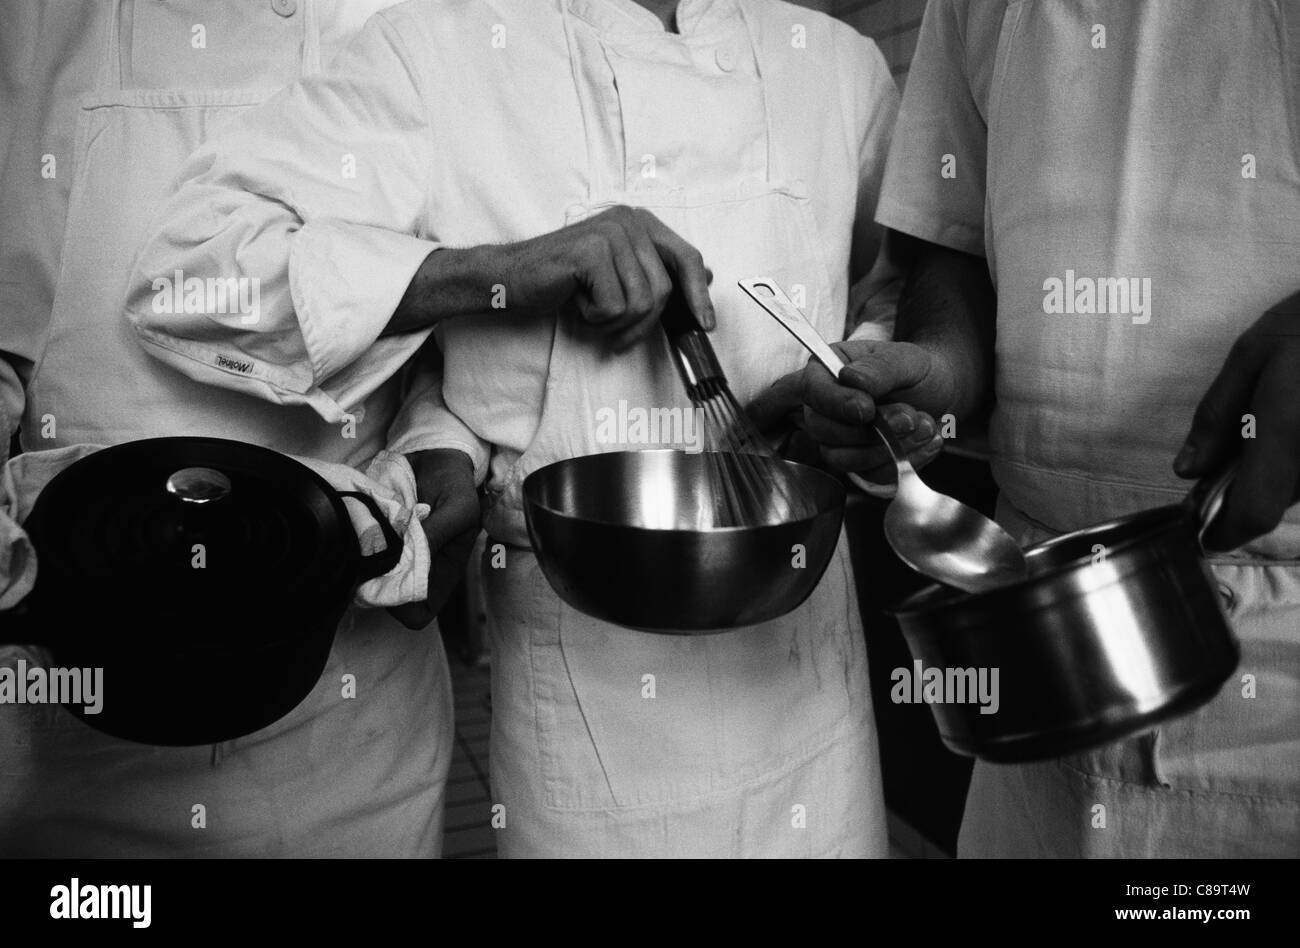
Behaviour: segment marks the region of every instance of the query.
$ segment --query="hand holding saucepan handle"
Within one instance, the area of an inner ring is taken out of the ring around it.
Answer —
[[[1300,292],[1272,307],[1235,341],[1219,372],[1196,409],[1189,434],[1173,465],[1176,473],[1183,478],[1214,479],[1231,458],[1238,458],[1219,514],[1205,539],[1214,549],[1235,549],[1274,530],[1300,495]]]

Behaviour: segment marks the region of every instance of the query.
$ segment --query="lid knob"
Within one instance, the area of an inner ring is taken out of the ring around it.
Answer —
[[[204,467],[190,467],[176,471],[167,479],[166,488],[168,492],[182,501],[191,504],[204,504],[222,499],[229,494],[232,486],[228,477],[220,471]]]

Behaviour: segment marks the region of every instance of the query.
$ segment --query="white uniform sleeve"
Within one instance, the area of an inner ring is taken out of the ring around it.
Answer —
[[[285,404],[307,404],[333,422],[396,373],[428,335],[428,331],[379,338],[419,265],[437,245],[424,230],[431,173],[429,122],[412,59],[394,27],[380,13],[321,76],[305,78],[229,124],[192,155],[138,259],[128,290],[126,312],[147,352],[196,380]],[[212,293],[214,283],[227,287],[224,304]],[[239,306],[228,297],[240,292]]]
[[[426,450],[443,449],[460,450],[469,457],[473,466],[476,484],[482,484],[487,477],[491,446],[476,435],[445,403],[442,391],[443,378],[442,354],[432,337],[407,366],[402,408],[390,426],[388,436],[388,450],[403,454]]]
[[[968,47],[965,34],[969,20],[978,15],[995,27],[1000,23],[1004,5],[993,0],[979,0],[968,6],[965,0],[930,0],[924,15],[915,55],[910,66],[897,127],[893,138],[876,219],[885,226],[946,247],[981,256],[985,254],[984,233],[987,127],[979,102],[981,81],[972,81],[971,55],[981,57],[977,67],[982,81],[991,65],[985,46]]]

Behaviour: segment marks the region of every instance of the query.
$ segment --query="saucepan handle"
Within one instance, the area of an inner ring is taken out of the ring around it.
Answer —
[[[1185,503],[1195,514],[1199,523],[1197,536],[1203,553],[1220,552],[1208,549],[1205,544],[1205,536],[1209,528],[1222,509],[1227,492],[1237,474],[1238,466],[1235,460],[1213,475],[1203,478],[1197,482],[1187,496]]]
[[[403,541],[391,524],[375,499],[367,493],[356,491],[338,491],[339,496],[354,499],[363,504],[378,523],[385,541],[385,549],[361,557],[359,573],[360,582],[365,582],[387,573],[399,563],[403,550]]]

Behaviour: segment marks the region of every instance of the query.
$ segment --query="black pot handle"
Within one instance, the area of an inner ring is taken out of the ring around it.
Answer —
[[[339,497],[352,498],[363,504],[378,523],[385,541],[385,549],[361,557],[359,568],[359,582],[365,582],[387,573],[393,569],[400,561],[404,544],[375,499],[371,495],[357,491],[338,491]]]

